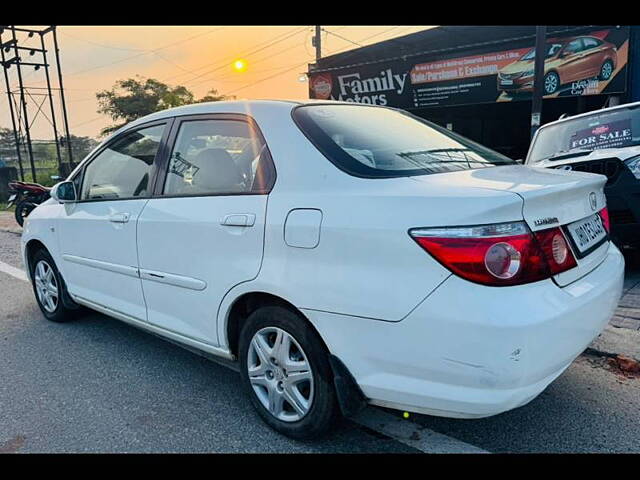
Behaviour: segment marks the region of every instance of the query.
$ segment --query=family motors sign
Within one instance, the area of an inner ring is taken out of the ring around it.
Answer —
[[[511,45],[505,42],[505,48],[488,47],[468,49],[456,55],[440,58],[418,55],[377,62],[366,62],[346,67],[335,66],[324,71],[310,72],[309,92],[310,98],[384,105],[407,109],[440,106],[531,100],[535,51],[532,40]],[[579,35],[574,34],[547,38],[544,81],[546,98],[625,92],[629,43],[629,27],[622,26],[615,28],[595,28],[581,30]]]
[[[388,96],[389,92],[400,97],[404,92],[407,80],[408,73],[394,73],[393,69],[388,68],[373,76],[366,76],[358,72],[337,75],[335,80],[338,91],[337,100],[378,105],[387,105],[389,101]],[[312,77],[311,86],[315,98],[324,99],[330,99],[333,88],[333,81],[330,74],[325,73]]]

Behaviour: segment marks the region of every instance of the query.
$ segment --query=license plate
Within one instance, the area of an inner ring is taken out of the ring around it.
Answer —
[[[598,214],[594,214],[594,215],[570,224],[567,227],[575,244],[580,252],[583,253],[599,243],[606,237],[606,231]]]
[[[501,80],[501,84],[504,85],[513,85],[513,80]]]
[[[12,195],[11,195],[8,200],[8,202],[12,202],[16,197],[16,194]]]

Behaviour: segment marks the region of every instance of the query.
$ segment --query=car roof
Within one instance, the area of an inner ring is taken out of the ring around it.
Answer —
[[[136,126],[153,121],[180,116],[215,113],[242,114],[249,114],[253,111],[259,109],[260,111],[273,110],[273,112],[285,110],[291,111],[296,106],[311,104],[347,104],[352,105],[352,103],[339,101],[310,99],[306,100],[272,99],[266,100],[238,100],[207,102],[193,104],[171,108],[152,113],[128,123],[113,133],[109,138],[113,137]]]

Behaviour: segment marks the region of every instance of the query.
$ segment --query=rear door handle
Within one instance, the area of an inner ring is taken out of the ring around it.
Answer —
[[[255,214],[246,213],[248,214],[232,214],[226,215],[222,221],[220,225],[227,226],[252,227],[255,223]]]
[[[129,213],[116,213],[109,216],[109,221],[113,223],[126,223],[129,221],[130,215]]]

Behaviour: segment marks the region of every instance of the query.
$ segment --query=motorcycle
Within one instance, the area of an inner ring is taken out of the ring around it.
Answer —
[[[8,201],[8,208],[15,204],[15,219],[20,226],[23,226],[25,218],[40,204],[50,198],[50,188],[34,183],[16,181],[8,184],[10,195]]]

